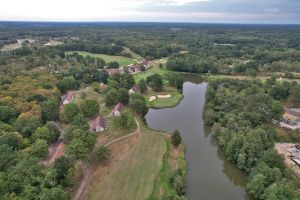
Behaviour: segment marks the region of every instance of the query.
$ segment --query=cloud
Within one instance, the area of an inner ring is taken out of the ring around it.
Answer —
[[[0,20],[34,20],[57,21],[149,21],[182,21],[205,22],[257,22],[261,23],[266,22],[288,22],[299,23],[300,19],[300,0],[221,0],[104,0],[34,0],[11,0],[1,2],[0,11]]]

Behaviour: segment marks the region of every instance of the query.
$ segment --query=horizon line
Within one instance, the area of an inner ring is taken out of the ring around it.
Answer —
[[[257,22],[253,23],[255,22],[203,22],[183,21],[119,21],[115,20],[109,21],[71,21],[65,20],[67,21],[55,20],[8,20],[1,20],[0,18],[0,23],[4,23],[2,22],[9,23],[17,22],[20,23],[80,23],[84,24],[93,23],[157,23],[180,24],[219,24],[238,25],[300,25],[300,21],[299,23],[279,23],[265,22],[261,23]]]

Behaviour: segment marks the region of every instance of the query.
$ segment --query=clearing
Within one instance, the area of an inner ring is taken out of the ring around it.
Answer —
[[[84,56],[88,56],[102,58],[106,63],[115,61],[119,63],[120,66],[125,66],[136,62],[136,60],[131,58],[129,58],[122,56],[115,56],[104,54],[91,53],[83,51],[67,51],[66,54],[71,54],[75,52],[76,52],[80,55]]]
[[[96,92],[92,89],[92,87],[88,86],[90,87],[84,87],[78,90],[74,91],[72,91],[74,96],[74,102],[77,102],[84,99],[89,99],[98,100],[99,104],[100,104],[104,103],[104,99],[103,95],[100,94]]]
[[[139,134],[132,135],[109,145],[111,159],[106,163],[101,164],[96,162],[92,167],[91,176],[93,179],[89,181],[80,199],[88,199],[92,200],[97,199],[123,200],[142,199],[147,199],[152,194],[156,180],[156,178],[163,166],[163,159],[167,149],[167,143],[162,134],[155,134],[157,131],[152,131],[138,125]]]

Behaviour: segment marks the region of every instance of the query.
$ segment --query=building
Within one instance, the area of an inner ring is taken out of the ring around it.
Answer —
[[[285,108],[285,112],[283,116],[283,122],[284,122],[290,125],[294,126],[298,124],[299,122],[300,124],[300,109],[296,109],[296,108],[293,109]]]
[[[106,128],[107,122],[105,118],[101,116],[97,116],[97,117],[90,121],[89,124],[90,128],[90,132],[103,132]]]
[[[109,75],[118,74],[116,73],[121,73],[121,70],[120,69],[108,68],[110,69],[106,68],[105,70],[107,71]]]
[[[73,94],[70,90],[63,98],[62,100],[62,104],[64,105],[68,104],[72,102],[74,98]]]
[[[135,85],[129,90],[129,94],[134,94],[132,93],[140,92],[140,89],[138,85]]]
[[[118,103],[117,106],[116,104],[112,111],[112,114],[115,116],[120,116],[123,109],[124,109],[124,105],[122,103]]]
[[[140,67],[137,63],[136,65],[129,65],[127,69],[127,72],[130,73],[135,73],[140,71]]]

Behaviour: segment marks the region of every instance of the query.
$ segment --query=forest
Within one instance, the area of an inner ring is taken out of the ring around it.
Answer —
[[[294,191],[299,185],[299,181],[293,175],[285,165],[282,158],[273,148],[275,142],[281,142],[281,138],[278,136],[277,131],[271,124],[273,120],[280,119],[283,113],[283,108],[278,100],[290,102],[292,106],[299,105],[300,100],[299,95],[293,94],[295,88],[300,88],[298,83],[281,83],[289,86],[280,91],[276,89],[280,83],[270,77],[266,82],[256,81],[220,80],[211,82],[206,94],[206,103],[204,119],[206,124],[212,128],[213,135],[217,140],[220,147],[225,153],[227,159],[233,162],[242,170],[249,174],[249,181],[247,185],[247,191],[257,199],[298,199],[300,195]]]
[[[227,158],[249,174],[248,192],[258,199],[298,199],[299,195],[294,190],[299,184],[285,167],[280,156],[272,150],[275,141],[279,140],[271,125],[272,119],[279,119],[283,113],[282,102],[295,107],[300,106],[300,85],[296,82],[277,82],[278,76],[297,79],[300,72],[300,26],[189,24],[165,23],[88,23],[84,24],[68,23],[0,22],[0,186],[0,199],[9,200],[18,199],[63,200],[71,198],[73,186],[78,182],[80,171],[74,163],[90,160],[97,139],[89,130],[88,121],[97,116],[102,103],[107,105],[105,112],[119,102],[128,107],[136,114],[142,118],[148,111],[145,94],[149,89],[156,94],[163,91],[164,86],[168,85],[177,92],[180,98],[183,81],[178,72],[187,72],[201,74],[239,75],[258,76],[256,75],[273,76],[265,81],[214,80],[210,82],[206,96],[205,123],[212,128],[221,148],[225,151]],[[78,51],[124,57],[133,59],[135,65],[140,59],[161,62],[155,71],[164,70],[167,75],[154,73],[136,82],[133,75],[127,73],[112,74],[108,71],[125,68],[116,62],[106,62],[101,57],[85,56],[75,53],[66,54],[67,51]],[[48,154],[48,147],[57,141],[63,141],[66,145],[66,155],[57,159],[51,167],[45,167],[41,162]],[[97,99],[90,99],[82,94],[80,100],[68,104],[61,108],[61,98],[69,91],[76,91],[84,88],[91,88]],[[19,48],[7,51],[2,49],[6,45],[15,44],[20,39],[33,39],[34,42],[24,41]],[[133,118],[126,113],[117,124],[132,126]],[[139,85],[140,93],[129,95],[128,91],[135,85]],[[97,157],[106,158],[106,150],[100,149]],[[175,196],[184,195],[181,177],[180,178],[180,190]],[[57,121],[67,127],[61,135]],[[100,88],[100,83],[105,84],[109,89]],[[53,40],[58,44],[52,45]]]

